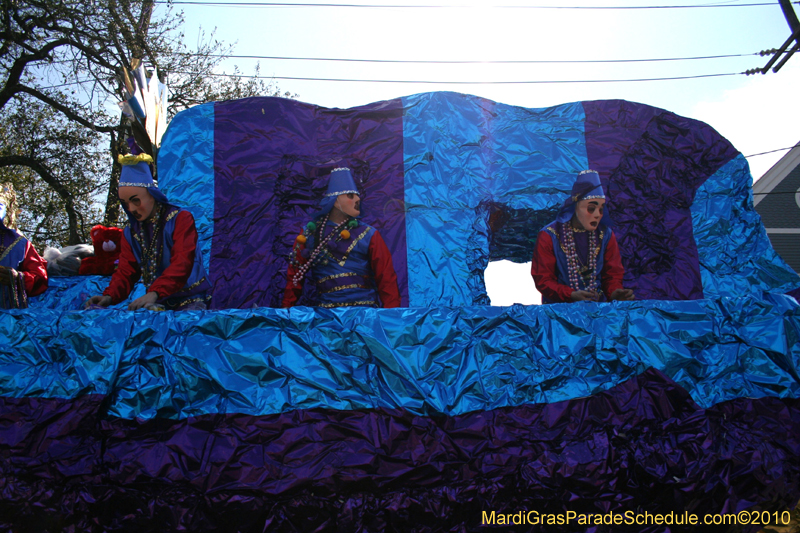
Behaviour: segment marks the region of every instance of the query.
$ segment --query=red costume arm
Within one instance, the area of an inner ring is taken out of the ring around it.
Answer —
[[[173,234],[173,244],[170,254],[170,264],[154,282],[147,288],[147,292],[156,292],[159,298],[165,298],[179,291],[185,286],[194,266],[198,236],[193,217],[189,211],[182,211],[177,214]]]
[[[133,253],[131,246],[127,239],[124,236],[121,242],[121,247],[118,266],[114,272],[108,287],[102,294],[112,297],[112,304],[117,304],[129,296],[135,284],[140,279],[141,271]]]
[[[292,281],[300,266],[307,261],[300,254],[301,249],[298,249],[295,258],[298,263],[297,266],[290,262],[287,273],[287,281],[281,306],[283,308],[294,307],[302,294],[304,279],[301,279],[296,286]]]
[[[537,289],[547,300],[557,302],[572,302],[571,296],[573,289],[565,285],[558,283],[557,272],[557,264],[553,246],[553,241],[550,234],[545,231],[541,231],[538,236],[536,247],[532,260],[531,273]]]
[[[26,242],[26,248],[24,258],[20,265],[20,271],[24,277],[25,290],[28,296],[36,296],[44,292],[48,286],[48,277],[46,267],[47,263],[36,251],[30,242]]]
[[[401,303],[396,273],[393,266],[392,257],[390,252],[379,232],[376,230],[370,241],[369,248],[369,257],[370,265],[375,277],[378,291],[383,308],[393,308],[400,307]]]
[[[182,211],[177,215],[173,235],[173,244],[170,264],[158,278],[147,288],[147,292],[156,292],[159,298],[170,296],[184,287],[191,273],[193,267],[197,240],[197,233],[192,215],[187,211]],[[128,240],[123,237],[118,267],[112,276],[111,282],[103,294],[112,297],[112,304],[117,304],[129,296],[135,284],[141,276],[141,268],[136,260]]]
[[[624,268],[622,264],[618,244],[615,235],[612,233],[609,239],[604,255],[604,262],[601,273],[601,279],[602,287],[607,299],[610,301],[610,296],[615,290],[623,288]]]

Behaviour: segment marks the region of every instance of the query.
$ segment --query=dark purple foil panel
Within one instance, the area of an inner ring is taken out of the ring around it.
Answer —
[[[585,138],[589,167],[599,172],[604,181],[617,167],[629,148],[639,140],[650,122],[654,117],[664,112],[664,110],[650,106],[622,100],[583,101],[585,117]]]
[[[650,371],[593,397],[550,404],[522,406],[456,416],[421,417],[400,409],[351,411],[307,410],[268,416],[220,415],[181,420],[125,420],[92,416],[89,411],[103,406],[83,407],[79,400],[56,400],[44,410],[32,399],[15,400],[0,414],[2,453],[0,528],[25,531],[179,531],[483,531],[483,513],[522,513],[687,512],[699,514],[761,509],[774,512],[793,508],[800,496],[800,399],[739,399],[701,410],[684,390],[655,370]],[[70,471],[35,466],[66,454],[81,458]],[[73,423],[58,424],[71,409],[83,410]],[[672,531],[728,531],[704,525],[693,528],[676,527]],[[40,458],[43,443],[63,452]],[[610,531],[616,528],[571,527],[568,531]],[[53,424],[52,431],[17,431],[16,427],[46,428]],[[671,531],[661,527],[623,529],[639,531]],[[554,531],[552,527],[525,527],[526,531]]]
[[[362,220],[378,229],[393,255],[403,306],[408,306],[404,189],[402,102],[398,99],[345,110],[324,108],[287,99],[264,97],[216,103],[214,141],[215,193],[214,237],[210,261],[214,277],[213,308],[248,308],[256,306],[280,307],[291,248],[297,235],[312,216],[325,190],[326,176],[334,167],[347,166],[353,169],[363,191]]]
[[[792,297],[797,301],[800,303],[800,288],[787,292],[786,294]]]
[[[107,479],[102,464],[102,435],[98,418],[104,397],[95,395],[89,395],[70,400],[47,398],[16,398],[0,397],[0,530],[18,532],[93,531],[93,503],[98,492],[94,485]],[[78,522],[83,525],[75,529]]]
[[[608,197],[607,208],[615,224],[614,230],[619,242],[626,273],[625,285],[635,290],[638,299],[700,299],[704,297],[690,209],[698,187],[738,153],[730,142],[706,124],[645,105],[618,100],[583,102],[586,115],[585,132],[589,166],[599,172]]]

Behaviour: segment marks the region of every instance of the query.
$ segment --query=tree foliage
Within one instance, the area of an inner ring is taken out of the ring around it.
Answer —
[[[35,244],[80,242],[102,214],[96,206],[95,198],[102,188],[106,186],[107,157],[99,148],[102,134],[77,124],[41,101],[12,99],[3,111],[0,129],[4,165],[0,170],[0,181],[12,182],[17,193],[18,205],[23,208],[18,223]],[[70,99],[65,96],[62,100],[66,102]]]
[[[215,39],[214,34],[202,34],[193,50],[185,45],[183,14],[161,4],[157,10],[152,0],[1,0],[0,21],[0,180],[13,182],[20,198],[20,227],[38,247],[46,244],[65,245],[88,241],[88,232],[95,223],[119,224],[121,215],[116,195],[120,167],[115,163],[118,152],[127,152],[125,140],[130,136],[130,125],[121,119],[116,103],[120,100],[120,76],[136,57],[170,87],[168,118],[183,109],[204,102],[259,95],[294,97],[261,79],[242,77],[237,67],[230,77],[220,77],[216,72],[233,47]],[[95,204],[105,194],[105,209],[101,212]]]

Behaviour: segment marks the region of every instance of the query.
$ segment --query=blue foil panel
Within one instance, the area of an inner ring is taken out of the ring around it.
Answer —
[[[799,397],[800,337],[800,309],[794,300],[781,294],[680,302],[661,301],[572,305],[406,309],[270,309],[199,312],[56,311],[35,310],[0,313],[0,337],[9,340],[0,346],[0,396],[71,397],[112,389],[108,412],[122,418],[184,418],[219,413],[265,415],[301,409],[328,408],[336,409],[401,408],[418,415],[452,415],[533,403],[550,403],[593,395],[654,367],[678,383],[703,407],[740,397]]]
[[[704,292],[707,297],[744,294],[763,291],[788,292],[800,286],[800,278],[773,249],[758,214],[753,207],[752,180],[746,159],[740,154],[708,179],[698,190],[692,208],[694,235],[698,250]]]
[[[134,313],[109,310],[86,312],[77,311],[67,312],[41,309],[22,311],[17,310],[0,313],[0,375],[0,396],[73,398],[89,394],[105,394],[110,391],[125,345],[127,335],[132,329]]]
[[[73,311],[82,310],[89,297],[101,294],[108,287],[111,277],[99,276],[76,276],[72,277],[51,277],[48,281],[48,289],[42,295],[29,299],[29,309],[51,309],[65,311]],[[135,285],[130,296],[125,300],[107,309],[126,310],[129,303],[145,294],[144,285],[140,282]]]
[[[404,133],[405,191],[410,305],[417,308],[438,305],[458,306],[488,304],[482,275],[489,262],[489,233],[487,204],[491,202],[513,209],[546,210],[563,201],[578,171],[588,166],[583,134],[584,113],[580,102],[544,109],[529,109],[501,104],[469,95],[442,92],[420,94],[404,98]]]
[[[199,246],[203,254],[204,266],[212,280],[213,274],[210,269],[211,246],[214,234],[214,208],[215,184],[214,161],[214,103],[209,103],[192,107],[176,115],[171,121],[162,139],[161,147],[158,153],[158,185],[170,201],[192,213],[198,232]]]

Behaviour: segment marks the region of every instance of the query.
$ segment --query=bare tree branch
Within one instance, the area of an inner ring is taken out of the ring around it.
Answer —
[[[33,88],[21,85],[18,92],[29,94],[33,96],[57,110],[61,112],[70,119],[94,131],[109,133],[116,129],[112,126],[103,126],[97,125],[85,119],[73,111],[56,100],[44,94]]]

